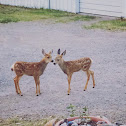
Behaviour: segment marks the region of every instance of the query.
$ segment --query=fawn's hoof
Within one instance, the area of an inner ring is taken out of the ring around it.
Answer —
[[[85,88],[84,91],[86,91]]]
[[[20,94],[20,96],[23,96],[23,94]]]
[[[70,95],[70,93],[66,94],[69,95]]]
[[[93,88],[95,88],[94,86]]]
[[[38,94],[35,96],[40,96]]]

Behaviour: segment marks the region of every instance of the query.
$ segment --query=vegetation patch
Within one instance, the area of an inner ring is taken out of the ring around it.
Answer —
[[[33,9],[21,7],[9,6],[4,5],[0,5],[0,23],[19,22],[17,21],[32,21],[37,20],[50,19],[55,21],[56,22],[60,22],[65,23],[73,21],[79,21],[79,20],[83,21],[87,21],[91,20],[95,18],[94,16],[85,16],[77,14],[61,11],[57,10],[43,9]]]
[[[7,23],[12,22],[16,22],[20,21],[16,18],[10,17],[11,16],[5,17],[2,16],[4,15],[0,15],[0,23]]]
[[[85,15],[86,16],[82,15],[78,15],[80,16],[73,17],[72,20],[75,21],[89,21],[96,18],[95,16],[91,16]]]
[[[84,28],[89,29],[103,29],[108,30],[115,31],[119,30],[124,31],[126,30],[126,20],[110,20],[108,21],[101,21],[97,23],[92,24],[88,26],[84,26]]]
[[[52,118],[37,120],[25,120],[17,118],[12,118],[8,119],[5,119],[7,120],[0,119],[0,126],[44,126],[48,121],[52,119]]]

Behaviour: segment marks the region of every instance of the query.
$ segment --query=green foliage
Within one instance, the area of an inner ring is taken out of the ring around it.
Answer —
[[[67,107],[68,112],[69,112],[71,117],[73,117],[77,115],[78,116],[81,118],[83,118],[83,116],[87,116],[88,118],[89,114],[88,109],[86,106],[82,108],[78,108],[71,104]],[[79,109],[79,112],[77,113],[78,110],[76,109]],[[75,113],[76,113],[76,114],[75,115]]]
[[[107,21],[101,21],[97,23],[95,23],[93,24],[88,26],[84,26],[84,28],[89,29],[103,29],[108,30],[115,31],[119,30],[124,31],[126,30],[126,20],[111,20]]]
[[[67,108],[69,113],[70,112],[70,115],[71,117],[75,117],[76,115],[77,114],[77,116],[79,116],[79,118],[81,119],[81,123],[87,123],[91,121],[91,118],[89,117],[89,110],[88,110],[88,107],[85,106],[85,107],[82,108],[77,108],[77,107],[75,107],[74,105],[70,104]],[[78,110],[77,109],[79,109],[79,112],[77,113]],[[76,114],[75,114],[76,113]]]
[[[65,23],[73,21],[77,21],[81,20],[82,21],[86,21],[91,19],[95,19],[94,18],[93,16],[85,16],[72,13],[56,10],[44,9],[33,9],[21,7],[9,6],[4,5],[0,5],[0,23],[19,22],[17,21],[30,21],[39,20],[50,19],[54,21],[55,22],[60,22]]]
[[[73,21],[89,21],[96,18],[95,16],[91,16],[85,15],[87,16],[81,15],[77,16],[72,18]]]
[[[74,105],[70,104],[67,108],[69,110],[67,111],[71,113],[70,116],[73,117],[75,116],[75,113],[76,109]]]
[[[0,15],[0,23],[5,23],[14,22],[18,22],[19,20],[17,18],[9,17],[10,16],[6,17],[2,15]]]
[[[88,110],[89,109],[85,106],[83,109],[82,114],[82,116],[88,116],[89,115]]]

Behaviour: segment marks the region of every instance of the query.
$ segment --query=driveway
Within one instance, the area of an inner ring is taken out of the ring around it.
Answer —
[[[126,124],[126,32],[112,32],[101,30],[86,30],[82,28],[82,23],[78,22],[63,24],[45,23],[38,21],[33,22],[24,22],[4,24],[0,24],[0,118],[6,118],[18,116],[24,118],[34,118],[36,119],[52,115],[59,116],[68,116],[69,114],[66,108],[70,103],[78,107],[88,106],[90,115],[98,115],[105,116],[112,121],[120,122]],[[44,73],[40,78],[41,91],[42,93],[38,98],[35,94],[35,83],[33,77],[23,76],[20,81],[20,87],[23,94],[22,97],[16,94],[13,79],[15,77],[15,73],[10,70],[12,64],[17,61],[36,62],[41,60],[43,56],[41,52],[42,48],[47,52],[54,49],[53,58],[57,55],[57,51],[60,47],[63,52],[66,48],[66,55],[64,56],[64,60],[73,60],[78,59],[84,57],[90,57],[93,61],[91,68],[95,74],[96,87],[93,90],[92,85],[93,87],[92,79],[90,79],[87,91],[84,92],[83,89],[86,82],[86,74],[82,71],[73,74],[71,85],[71,93],[68,97],[67,92],[68,84],[66,75],[62,72],[58,65],[54,66],[51,62],[47,67]]]

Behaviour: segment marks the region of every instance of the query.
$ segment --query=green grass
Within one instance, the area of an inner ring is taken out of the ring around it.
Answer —
[[[33,120],[23,120],[16,118],[12,118],[10,119],[5,119],[7,120],[0,119],[0,126],[44,126],[50,119],[51,121],[51,118],[49,119]]]
[[[48,19],[49,20],[60,23],[64,23],[76,21],[88,21],[92,20],[96,18],[95,16],[86,16],[72,13],[55,10],[43,9],[34,9],[19,7],[10,6],[0,5],[0,23],[7,23],[12,22],[25,21],[46,20]],[[92,24],[88,26],[84,26],[84,28],[89,29],[102,29],[114,31],[118,30],[122,30],[122,31],[126,30],[126,20],[111,20],[107,21],[102,21]]]
[[[119,30],[124,31],[126,30],[126,20],[111,20],[107,21],[101,21],[97,23],[95,23],[93,24],[88,26],[84,26],[84,28],[89,29],[103,29],[108,30],[115,31]]]
[[[79,21],[77,20],[84,21],[90,21],[91,19],[95,19],[97,17],[93,16],[91,16],[85,15],[87,16],[80,15],[82,16],[77,16],[72,18],[73,21]]]
[[[85,16],[77,14],[66,12],[56,10],[42,9],[34,9],[19,7],[10,6],[0,5],[0,23],[19,22],[17,21],[30,21],[39,20],[50,19],[55,21],[56,22],[61,22],[65,23],[73,21],[80,21],[78,20],[84,21],[88,21],[93,19],[96,17],[90,16]]]

